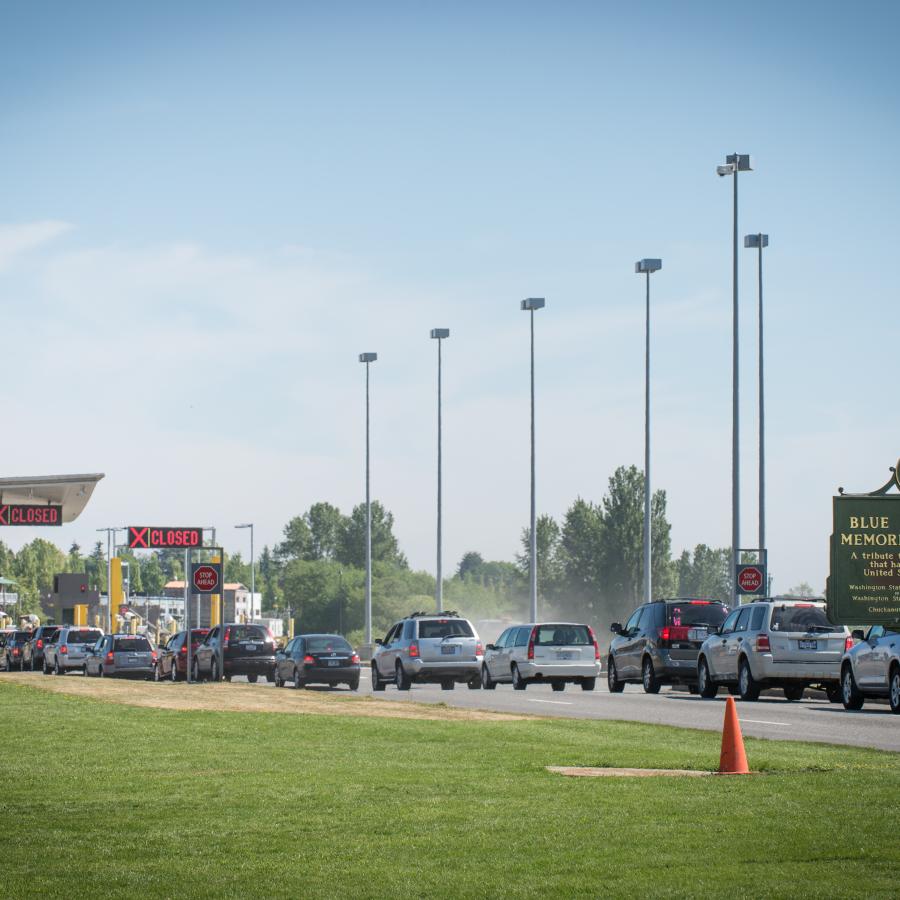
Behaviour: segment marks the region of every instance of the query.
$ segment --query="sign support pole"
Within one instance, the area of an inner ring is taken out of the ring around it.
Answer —
[[[191,551],[186,548],[184,560],[184,626],[186,630],[186,683],[191,683],[192,641],[190,614],[189,580],[190,576],[190,561]]]

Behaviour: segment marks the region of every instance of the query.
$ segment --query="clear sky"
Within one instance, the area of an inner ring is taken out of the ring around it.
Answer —
[[[778,590],[805,580],[820,588],[827,572],[832,493],[880,487],[900,452],[896,344],[900,118],[899,8],[896,3],[760,2],[740,9],[717,3],[227,3],[7,2],[0,29],[0,333],[2,343],[3,475],[106,472],[82,518],[58,531],[7,529],[0,537],[14,547],[38,535],[89,547],[101,525],[217,524],[229,550],[248,550],[235,522],[254,521],[259,545],[276,543],[286,520],[323,498],[348,511],[364,493],[364,372],[357,353],[373,350],[373,493],[395,513],[397,535],[413,566],[434,570],[436,349],[428,330],[450,327],[445,350],[445,570],[472,548],[491,558],[512,558],[528,516],[528,317],[517,309],[523,296],[545,296],[548,306],[537,315],[538,511],[560,516],[577,495],[599,501],[615,466],[643,462],[643,285],[632,266],[642,256],[660,256],[664,267],[653,279],[653,484],[667,490],[674,549],[731,543],[731,184],[714,173],[728,152],[752,153],[757,170],[741,177],[740,234],[765,230],[768,521],[770,566]],[[742,248],[742,545],[755,546],[757,523],[755,256]]]

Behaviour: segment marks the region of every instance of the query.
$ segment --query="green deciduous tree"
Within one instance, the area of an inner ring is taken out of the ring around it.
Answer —
[[[731,554],[729,548],[711,548],[704,544],[698,544],[692,553],[685,549],[676,564],[677,578],[677,594],[682,597],[700,597],[728,601],[731,593]]]
[[[405,556],[400,552],[397,540],[393,532],[394,519],[392,513],[384,508],[378,500],[371,503],[371,542],[373,562],[383,562],[406,568],[407,564]],[[364,569],[366,560],[366,504],[358,504],[353,510],[342,533],[337,561],[343,564]]]

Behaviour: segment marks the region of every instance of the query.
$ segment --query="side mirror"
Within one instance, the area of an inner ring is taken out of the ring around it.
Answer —
[[[865,640],[865,635],[863,630],[859,629],[855,629],[851,632],[851,636],[854,641],[861,641]]]
[[[611,632],[618,635],[623,633],[623,629],[621,623],[615,622],[611,624],[610,629]]]
[[[708,635],[717,635],[721,634],[721,625],[713,625],[708,628]]]
[[[498,649],[496,645],[492,643],[490,643],[486,645],[485,649],[488,650],[494,651]]]
[[[374,641],[374,643],[378,646],[384,646],[384,643],[382,639],[378,638],[377,637]]]

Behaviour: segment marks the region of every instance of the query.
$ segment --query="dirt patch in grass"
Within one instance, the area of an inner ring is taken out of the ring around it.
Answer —
[[[349,693],[343,694],[313,690],[277,689],[273,687],[236,683],[171,684],[108,678],[100,679],[74,675],[51,677],[1,673],[0,681],[27,685],[51,692],[90,698],[133,706],[180,710],[197,710],[355,716],[445,721],[514,721],[532,717],[513,714],[456,708],[419,703],[376,700],[369,695]]]

